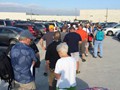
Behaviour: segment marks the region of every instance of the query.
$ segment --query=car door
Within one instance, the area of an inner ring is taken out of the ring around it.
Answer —
[[[113,33],[114,35],[116,31],[120,30],[120,24],[116,25],[113,29]]]
[[[0,28],[0,42],[3,43],[4,43],[4,39],[5,41],[4,37],[5,39],[4,28]]]
[[[9,40],[13,37],[14,37],[14,32],[6,28],[2,28],[4,29],[0,30],[0,41],[6,44],[9,44]]]

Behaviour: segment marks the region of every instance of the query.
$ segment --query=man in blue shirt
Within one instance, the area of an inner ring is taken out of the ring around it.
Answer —
[[[34,40],[34,38],[30,32],[28,31],[22,31],[20,35],[19,42],[15,44],[12,48],[10,53],[11,61],[14,73],[15,85],[15,90],[35,90],[36,88],[34,78],[33,73],[31,69],[35,64],[36,60],[37,61],[35,53],[31,47],[29,47],[29,46],[31,42],[33,38]]]

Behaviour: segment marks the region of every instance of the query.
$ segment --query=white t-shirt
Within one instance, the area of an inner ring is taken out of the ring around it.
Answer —
[[[55,69],[55,73],[62,75],[61,76],[59,80],[57,80],[57,84],[56,87],[63,88],[70,88],[72,85],[72,87],[76,86],[76,60],[74,58],[70,57],[64,57],[62,58],[61,58],[57,61]]]
[[[93,32],[89,32],[91,31],[87,28],[83,28],[83,30],[87,32],[88,34],[91,33]]]

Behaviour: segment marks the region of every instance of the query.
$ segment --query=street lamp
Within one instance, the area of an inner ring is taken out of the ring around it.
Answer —
[[[108,7],[106,10],[106,23],[108,20]]]
[[[75,8],[75,20],[77,20],[77,8]]]

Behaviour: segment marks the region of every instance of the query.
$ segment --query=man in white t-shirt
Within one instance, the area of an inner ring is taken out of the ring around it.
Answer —
[[[61,58],[57,61],[55,69],[54,73],[55,71],[55,76],[57,80],[57,86],[56,84],[57,89],[55,90],[63,90],[61,89],[70,90],[68,89],[72,90],[76,90],[76,66],[77,68],[76,64],[76,60],[73,58],[69,56],[68,57],[67,51],[68,53],[68,45],[66,43],[62,43],[58,45],[57,48],[58,53]]]

